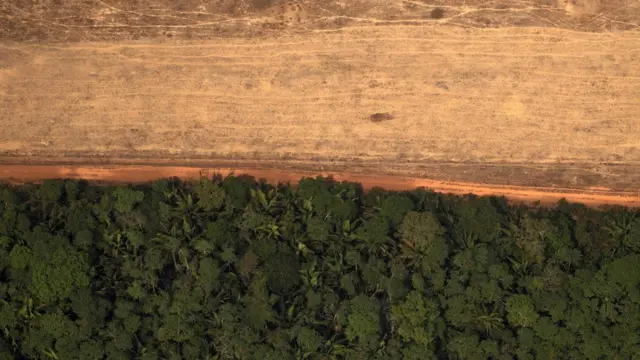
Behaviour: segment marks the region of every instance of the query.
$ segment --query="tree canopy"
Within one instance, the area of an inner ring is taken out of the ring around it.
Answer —
[[[554,208],[509,204],[504,198],[442,195],[423,189],[400,193],[378,189],[365,192],[359,184],[338,182],[330,178],[305,178],[295,186],[284,184],[273,186],[243,175],[188,182],[170,179],[134,186],[97,186],[82,181],[54,180],[19,186],[0,185],[0,359],[176,359],[245,360],[406,359],[640,359],[640,217],[637,209],[615,208],[597,210],[562,201]]]

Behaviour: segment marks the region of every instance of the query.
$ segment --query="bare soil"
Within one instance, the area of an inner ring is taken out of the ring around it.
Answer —
[[[40,42],[113,41],[151,39],[210,39],[214,37],[250,37],[277,36],[321,30],[331,30],[357,27],[402,25],[469,28],[498,28],[521,27],[552,28],[594,32],[614,32],[639,29],[640,4],[634,0],[366,0],[339,1],[335,0],[62,0],[4,0],[0,5],[0,38],[17,41]]]
[[[640,190],[640,30],[640,3],[633,0],[558,0],[490,1],[468,0],[391,1],[153,0],[8,0],[0,3],[0,162],[8,170],[10,164],[179,165],[390,175],[459,183],[486,183],[500,186],[588,190],[594,187],[624,194]]]

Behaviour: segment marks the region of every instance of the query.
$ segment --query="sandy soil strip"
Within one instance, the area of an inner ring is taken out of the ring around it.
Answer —
[[[332,176],[335,180],[361,183],[365,189],[380,187],[391,190],[409,190],[419,187],[424,187],[440,192],[462,195],[471,193],[481,196],[504,196],[513,201],[522,202],[539,202],[546,205],[553,205],[563,198],[571,202],[578,202],[589,206],[616,205],[635,207],[640,206],[640,192],[613,192],[598,188],[580,191],[568,189],[533,187],[513,187],[475,183],[453,183],[420,178],[366,175],[346,173],[321,173],[259,169],[178,167],[170,166],[93,166],[9,165],[0,168],[0,180],[12,183],[32,182],[57,178],[68,178],[111,183],[142,183],[162,178],[177,177],[184,179],[196,179],[202,176],[210,176],[214,174],[225,176],[232,173],[250,175],[258,179],[264,179],[270,183],[285,182],[297,183],[301,177]]]

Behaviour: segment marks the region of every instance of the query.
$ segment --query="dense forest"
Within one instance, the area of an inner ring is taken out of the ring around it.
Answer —
[[[598,210],[563,202],[552,208],[509,204],[504,198],[442,195],[422,188],[409,192],[391,192],[376,188],[365,192],[359,184],[336,182],[329,178],[302,179],[299,184],[273,186],[242,175],[186,183],[172,178],[138,186],[99,186],[80,181],[63,180],[18,186],[0,185],[0,359],[253,359],[257,360],[392,359],[420,360],[439,359],[640,359],[640,217],[637,210],[621,208]]]

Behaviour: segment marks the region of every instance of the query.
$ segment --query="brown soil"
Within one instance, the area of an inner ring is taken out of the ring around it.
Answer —
[[[265,0],[70,0],[0,1],[0,165],[20,164],[131,165],[168,164],[199,167],[258,168],[427,178],[442,182],[495,184],[512,188],[526,187],[581,190],[598,187],[624,194],[640,190],[640,31],[640,3],[633,0],[496,0],[285,1]]]
[[[118,184],[119,183],[143,183],[163,178],[178,177],[182,179],[197,179],[204,175],[210,177],[215,174],[226,176],[230,174],[254,176],[257,180],[263,179],[271,183],[287,183],[296,184],[302,177],[331,176],[336,180],[361,183],[365,189],[380,187],[391,190],[411,190],[421,187],[444,193],[462,195],[472,193],[479,196],[504,196],[512,201],[530,203],[538,202],[544,205],[553,205],[562,199],[591,206],[609,205],[640,206],[640,192],[613,193],[607,189],[595,188],[583,189],[579,192],[573,189],[520,187],[515,187],[469,183],[452,183],[419,178],[392,176],[380,176],[345,173],[315,173],[311,172],[258,169],[205,168],[191,167],[159,166],[96,166],[13,165],[0,168],[0,180],[16,183],[37,182],[46,179],[83,179],[94,182]]]
[[[639,29],[640,4],[634,0],[393,0],[352,0],[348,1],[326,0],[71,0],[3,0],[0,4],[0,38],[26,42],[45,42],[110,41],[153,39],[210,39],[214,37],[258,37],[308,32],[312,30],[327,30],[360,27],[405,25],[420,26],[478,28],[497,28],[520,27],[555,28],[594,32],[614,32]]]

